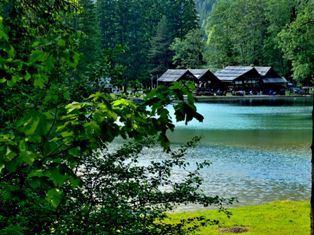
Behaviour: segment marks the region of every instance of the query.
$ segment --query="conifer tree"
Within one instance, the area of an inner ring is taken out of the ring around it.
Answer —
[[[88,70],[93,70],[92,68],[95,63],[100,60],[101,55],[100,32],[99,26],[96,14],[96,10],[95,5],[92,0],[80,0],[80,4],[82,8],[81,12],[78,17],[78,24],[77,26],[78,30],[82,32],[79,51],[81,52],[81,57],[80,61],[78,65],[78,72],[81,73],[88,72]]]
[[[169,48],[173,38],[172,32],[170,30],[171,28],[169,24],[168,20],[166,16],[163,16],[158,24],[156,32],[156,35],[152,38],[151,43],[151,47],[149,55],[151,62],[152,66],[151,73],[153,75],[160,75],[164,72],[169,68],[171,67],[171,61],[172,53]]]
[[[114,1],[108,0],[97,0],[97,9],[101,31],[102,49],[114,48],[122,46],[125,53],[118,56],[111,62],[121,64],[125,67],[125,71],[123,81],[142,80],[149,79],[149,72],[158,74],[166,69],[171,67],[171,60],[172,54],[168,47],[176,37],[183,38],[189,31],[198,27],[198,20],[194,0],[138,0],[134,1],[130,0],[118,0]],[[151,65],[158,70],[150,71]],[[167,20],[161,20],[164,14]],[[157,52],[155,48],[159,48],[163,49]],[[161,36],[161,31],[164,31],[164,36]],[[161,45],[157,45],[160,40]],[[159,25],[164,23],[164,26]],[[161,64],[158,63],[161,59]]]
[[[184,37],[186,34],[192,30],[197,29],[199,29],[199,20],[196,8],[195,1],[193,0],[186,0],[183,2],[182,23],[182,32]]]

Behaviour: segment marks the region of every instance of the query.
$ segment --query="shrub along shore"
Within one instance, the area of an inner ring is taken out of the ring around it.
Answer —
[[[182,219],[186,219],[190,217],[197,217],[204,216],[207,218],[219,220],[219,224],[202,227],[201,226],[200,231],[195,234],[210,234],[214,235],[223,234],[238,234],[240,233],[248,235],[294,235],[296,234],[301,235],[310,234],[310,206],[309,201],[275,201],[270,203],[252,206],[245,206],[237,208],[233,208],[229,210],[232,214],[229,219],[224,213],[220,213],[218,210],[211,210],[188,212],[184,212],[174,213],[169,216],[170,223],[178,222]]]

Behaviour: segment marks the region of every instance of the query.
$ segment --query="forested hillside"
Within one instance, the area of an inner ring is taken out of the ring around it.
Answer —
[[[150,76],[159,75],[169,68],[173,67],[171,59],[174,53],[170,50],[170,44],[177,38],[183,38],[189,31],[198,27],[198,21],[194,1],[192,0],[177,0],[173,1],[161,0],[116,1],[104,0],[99,0],[96,5],[99,21],[101,40],[101,47],[103,50],[120,48],[122,53],[113,58],[113,62],[121,64],[124,68],[123,79],[128,80],[135,80],[146,81]]]
[[[220,69],[228,65],[244,65],[271,66],[279,73],[289,79],[294,79],[308,85],[313,75],[313,65],[312,60],[314,51],[313,32],[313,10],[314,0],[259,0],[255,1],[237,0],[153,0],[119,1],[99,0],[95,2],[87,0],[80,0],[85,9],[80,15],[80,20],[75,21],[75,27],[83,32],[85,38],[81,45],[81,51],[83,55],[76,74],[85,81],[84,76],[92,73],[95,78],[101,76],[110,76],[114,85],[123,86],[147,86],[169,68],[193,68],[208,67],[214,70]],[[94,74],[95,66],[102,67],[107,64],[108,60],[113,72],[109,74]]]
[[[309,84],[314,75],[313,73],[314,69],[313,63],[314,53],[314,0],[308,0],[299,1],[291,0],[259,0],[255,1],[237,0],[219,0],[213,5],[205,1],[196,1],[203,24],[202,25],[208,37],[206,48],[207,54],[206,63],[214,69],[219,69],[229,65],[248,65],[252,64],[262,66],[271,66],[282,75],[290,79],[294,79],[304,83]],[[212,7],[211,11],[206,10]]]

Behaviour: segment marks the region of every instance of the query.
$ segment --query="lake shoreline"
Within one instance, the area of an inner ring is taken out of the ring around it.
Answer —
[[[265,102],[266,101],[277,102],[294,103],[313,104],[313,98],[311,95],[303,96],[283,96],[275,95],[277,96],[261,95],[247,95],[243,96],[194,96],[196,102],[233,102],[250,101],[252,102],[257,101],[261,101]]]

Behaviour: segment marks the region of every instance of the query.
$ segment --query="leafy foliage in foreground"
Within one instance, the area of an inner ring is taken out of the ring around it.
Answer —
[[[220,205],[224,201],[216,197],[209,197],[198,191],[202,181],[199,175],[199,170],[208,164],[200,164],[191,172],[186,171],[187,164],[184,157],[185,152],[193,145],[194,140],[182,148],[172,152],[165,156],[159,156],[160,160],[153,160],[147,163],[143,163],[148,155],[153,153],[150,149],[154,147],[152,138],[143,141],[122,145],[117,151],[111,152],[107,149],[103,149],[86,158],[79,168],[78,172],[83,183],[79,188],[65,190],[68,198],[72,199],[60,204],[61,215],[58,219],[59,226],[55,229],[58,235],[65,227],[71,233],[80,234],[181,234],[195,229],[202,223],[207,224],[212,221],[199,218],[190,218],[174,224],[167,224],[162,221],[166,216],[165,211],[173,209],[177,205],[183,203],[199,203],[205,205],[213,204]],[[180,179],[175,179],[171,176],[174,171],[182,170],[184,176]],[[187,231],[184,224],[194,224]],[[160,148],[154,153],[162,155]],[[85,224],[79,227],[78,224]]]
[[[197,171],[204,165],[199,165],[195,172],[188,173],[181,181],[170,182],[171,168],[176,167],[185,168],[184,157],[185,149],[172,153],[166,133],[174,128],[167,106],[174,105],[176,119],[187,123],[194,118],[201,121],[203,117],[197,113],[189,84],[175,84],[169,88],[161,87],[146,96],[142,104],[136,104],[131,101],[98,92],[91,94],[74,79],[75,70],[80,58],[79,50],[83,38],[71,27],[73,18],[77,17],[80,8],[75,1],[23,1],[5,0],[0,5],[0,53],[0,95],[1,99],[0,110],[0,234],[130,234],[183,233],[182,223],[170,226],[161,222],[165,211],[177,204],[198,202],[207,205],[213,203],[221,205],[222,201],[218,198],[205,196],[198,190],[201,182]],[[149,144],[143,140],[155,136],[163,149],[171,154],[171,158],[144,166],[138,165],[136,162],[143,146]],[[135,141],[134,145],[127,145],[113,153],[105,150],[117,137]],[[113,72],[109,64],[106,71],[95,71],[95,75]]]

